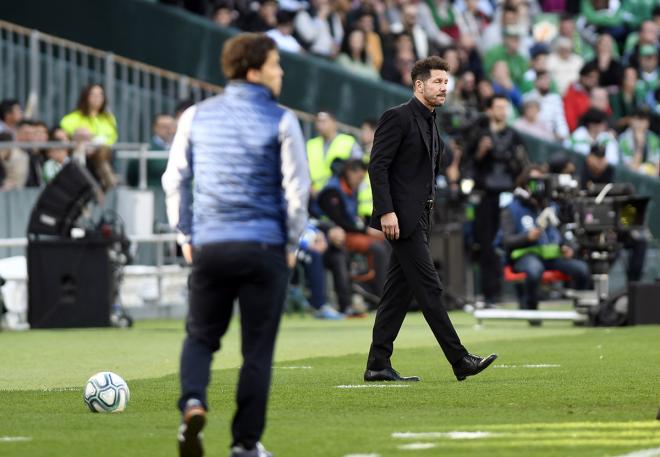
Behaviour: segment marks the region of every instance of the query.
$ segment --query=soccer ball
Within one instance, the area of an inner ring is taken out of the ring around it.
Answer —
[[[117,374],[110,372],[99,372],[93,376],[87,381],[84,392],[84,400],[86,404],[92,412],[122,412],[126,407],[130,398],[130,392],[127,383]]]

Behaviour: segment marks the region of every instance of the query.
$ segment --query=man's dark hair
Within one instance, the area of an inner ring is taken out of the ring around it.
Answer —
[[[352,158],[354,159],[349,159],[343,162],[340,166],[340,175],[342,178],[346,178],[349,172],[358,171],[358,170],[367,171],[367,165],[360,159]]]
[[[570,157],[565,152],[561,151],[557,151],[551,155],[548,161],[549,172],[553,174],[559,174],[563,173],[567,166],[571,161]]]
[[[607,115],[604,111],[594,108],[589,108],[580,119],[580,124],[587,127],[592,124],[599,124],[603,123],[607,121]]]
[[[529,180],[531,173],[534,171],[540,172],[541,174],[545,174],[545,169],[542,165],[536,164],[527,165],[517,177],[515,183],[517,187],[524,188]]]
[[[95,87],[99,87],[103,92],[103,101],[102,105],[99,110],[99,115],[107,114],[106,108],[107,106],[107,99],[104,87],[100,84],[94,83],[95,84],[90,84],[84,87],[80,94],[77,104],[76,109],[81,112],[85,116],[90,116],[91,110],[89,104],[89,96],[91,92]]]
[[[646,106],[639,106],[633,111],[631,116],[634,118],[643,119],[649,120],[651,116],[649,108]]]
[[[447,61],[437,56],[431,56],[424,59],[418,60],[415,64],[411,72],[411,77],[413,84],[418,80],[425,82],[430,78],[432,70],[440,70],[449,71],[449,65]]]
[[[175,108],[175,116],[177,116],[181,114],[190,107],[194,105],[195,103],[193,99],[189,98],[188,99],[184,99],[178,102]]]
[[[264,64],[267,58],[269,52],[276,49],[276,44],[271,38],[263,34],[251,33],[242,33],[226,41],[223,48],[221,60],[222,68],[225,76],[228,80],[241,79],[245,79],[249,69],[260,69]]]
[[[363,124],[366,124],[373,128],[375,128],[377,125],[377,119],[373,118],[367,118],[363,120]]]
[[[500,99],[504,100],[508,102],[509,100],[507,97],[502,94],[496,94],[489,97],[486,101],[486,107],[487,109],[492,108],[493,104],[494,104],[495,100]]]
[[[16,128],[19,128],[25,126],[34,126],[35,124],[35,122],[33,120],[29,119],[23,119],[16,124]]]
[[[1,101],[0,104],[0,120],[4,121],[5,120],[7,115],[13,110],[16,105],[20,105],[20,103],[15,99],[6,99]]]
[[[657,5],[653,8],[651,16],[654,17],[660,16],[660,5]]]
[[[585,76],[595,71],[598,72],[599,70],[598,65],[596,61],[591,61],[583,65],[579,73],[580,77]]]

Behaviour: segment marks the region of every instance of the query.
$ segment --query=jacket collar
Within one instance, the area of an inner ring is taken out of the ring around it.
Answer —
[[[275,98],[271,91],[267,87],[260,84],[251,83],[244,80],[231,80],[225,89],[225,93],[229,95],[243,97],[247,97],[256,99],[275,100]]]

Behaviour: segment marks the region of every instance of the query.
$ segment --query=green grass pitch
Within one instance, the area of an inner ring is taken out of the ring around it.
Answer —
[[[393,364],[403,374],[421,375],[423,382],[399,387],[361,387],[373,318],[329,323],[298,316],[285,317],[278,342],[267,428],[263,442],[278,457],[413,456],[617,456],[640,450],[657,448],[660,456],[660,421],[655,419],[660,403],[660,326],[621,328],[584,328],[565,323],[546,323],[542,328],[532,328],[523,322],[487,322],[484,328],[476,329],[473,317],[459,312],[451,315],[468,350],[480,354],[495,352],[501,357],[483,374],[457,383],[421,315],[409,314],[397,342]],[[37,331],[22,333],[0,332],[0,457],[97,456],[176,456],[175,432],[180,419],[174,405],[178,394],[177,366],[183,334],[181,321],[138,322],[133,329]],[[215,361],[210,394],[211,409],[204,442],[209,456],[228,456],[229,431],[239,356],[238,322],[234,322]],[[81,400],[84,383],[95,371],[115,371],[126,379],[132,392],[127,410],[120,414],[92,414]]]

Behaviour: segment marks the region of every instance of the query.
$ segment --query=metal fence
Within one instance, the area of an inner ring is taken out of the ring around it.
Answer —
[[[174,113],[176,105],[183,100],[199,101],[221,92],[222,87],[148,65],[103,51],[0,20],[0,99],[15,98],[25,106],[28,117],[41,120],[50,125],[57,125],[64,115],[74,110],[82,88],[91,83],[98,83],[104,86],[109,107],[117,119],[120,140],[126,142],[148,142],[151,137],[152,119],[158,113]],[[295,111],[302,124],[305,136],[309,138],[313,132],[313,114]],[[358,130],[351,126],[340,124],[340,130],[357,135]]]

